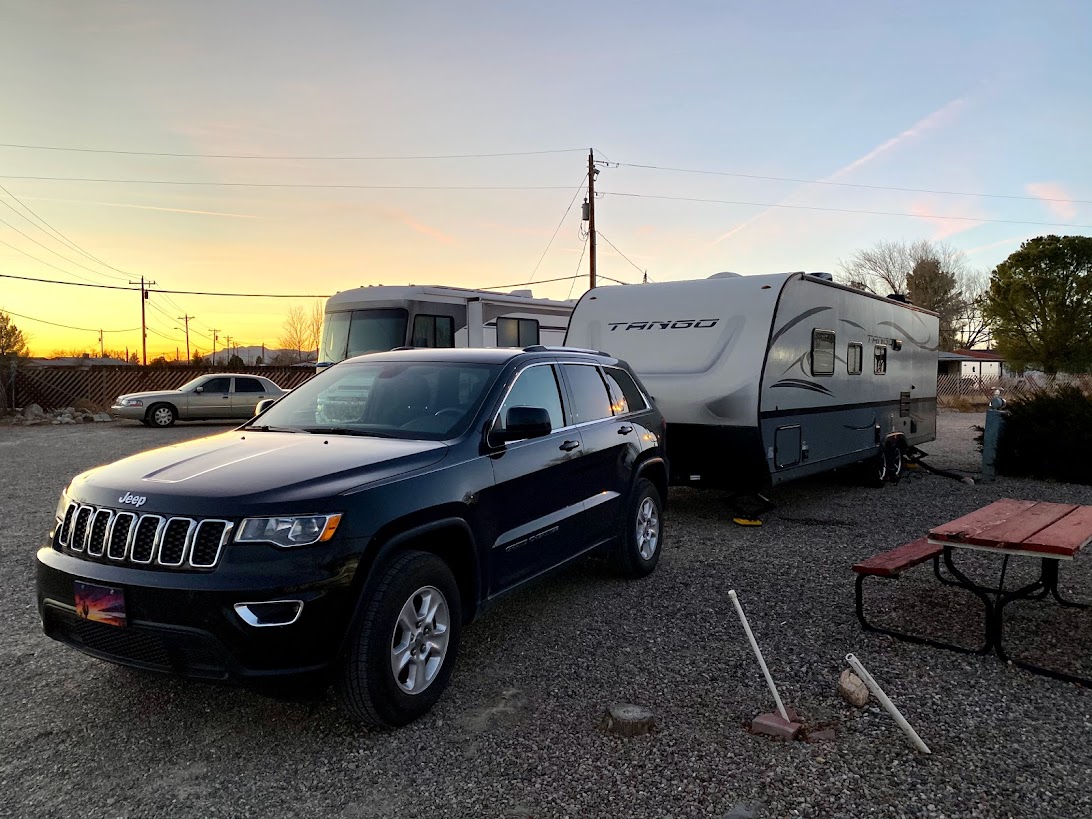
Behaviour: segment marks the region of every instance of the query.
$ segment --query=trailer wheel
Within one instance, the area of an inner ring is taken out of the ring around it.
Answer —
[[[884,466],[884,480],[891,482],[898,482],[902,476],[904,467],[905,444],[902,439],[896,438],[888,441],[884,448],[883,454]]]

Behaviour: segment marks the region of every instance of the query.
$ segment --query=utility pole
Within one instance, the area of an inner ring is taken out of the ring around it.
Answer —
[[[187,363],[190,363],[190,350],[189,337],[188,322],[196,317],[187,314],[182,317],[178,317],[178,320],[182,320],[184,321],[187,352]]]
[[[103,334],[103,330],[101,328],[99,332],[100,348],[100,358],[105,358],[104,351]]]
[[[589,284],[591,289],[596,288],[596,242],[595,213],[594,202],[595,204],[594,183],[597,172],[594,163],[594,154],[593,149],[589,149],[588,164],[588,197],[587,202],[588,206],[589,240],[590,244],[589,251]]]
[[[226,338],[225,352],[226,354],[227,350],[231,348],[232,338],[229,334]]]
[[[216,343],[218,339],[218,334],[219,330],[215,328],[212,328],[212,350],[211,357],[212,365],[215,366],[216,361],[215,357],[216,351]]]
[[[147,366],[147,334],[145,312],[146,312],[145,301],[149,298],[147,287],[157,283],[154,281],[146,281],[142,275],[139,283],[141,291],[142,348],[143,352],[143,365]],[[130,281],[130,285],[138,284],[138,282]]]

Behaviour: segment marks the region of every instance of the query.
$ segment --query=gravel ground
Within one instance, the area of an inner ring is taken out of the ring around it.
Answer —
[[[450,688],[431,715],[400,731],[369,734],[344,721],[330,696],[303,702],[278,701],[239,690],[128,671],[84,656],[42,637],[33,598],[32,554],[47,530],[57,496],[72,474],[138,450],[220,431],[213,425],[189,425],[162,431],[126,424],[101,425],[0,429],[0,585],[8,611],[0,654],[0,816],[186,817],[283,816],[304,817],[726,817],[740,804],[758,804],[761,817],[1086,817],[1092,814],[1092,703],[1088,691],[1008,667],[993,657],[966,656],[864,634],[853,616],[853,561],[919,536],[932,526],[1005,496],[1092,504],[1092,488],[1009,479],[973,486],[922,473],[881,489],[858,488],[832,477],[793,484],[773,494],[778,506],[759,529],[731,525],[722,494],[672,491],[665,551],[657,573],[639,582],[619,581],[589,562],[510,598],[464,632],[464,649]],[[896,619],[972,640],[981,617],[922,567],[896,583],[877,587],[868,604]],[[736,588],[784,697],[813,723],[836,726],[835,743],[780,743],[747,734],[744,722],[773,707],[727,596]],[[1080,664],[1089,658],[1089,617],[1029,603],[1012,616],[1030,631],[1021,645]],[[934,750],[931,757],[917,755],[878,705],[856,711],[837,697],[835,683],[849,650],[857,654]],[[927,447],[936,466],[971,471],[977,467],[971,428],[982,416],[941,413],[938,442]],[[605,735],[595,725],[604,707],[623,700],[654,708],[661,728],[654,735],[624,740]],[[1065,569],[1072,594],[1092,597],[1091,554]],[[973,569],[995,574],[999,562],[985,556]]]

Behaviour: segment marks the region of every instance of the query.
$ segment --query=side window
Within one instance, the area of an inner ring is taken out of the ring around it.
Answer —
[[[235,380],[235,393],[264,393],[265,390],[262,384],[258,379],[237,377]]]
[[[882,375],[886,374],[887,366],[887,345],[875,345],[874,352],[874,373],[878,375]]]
[[[547,409],[550,415],[551,427],[557,429],[565,426],[559,387],[553,365],[539,365],[530,367],[521,372],[501,407],[497,426],[503,430],[508,409],[518,406],[531,407],[541,407]]]
[[[573,423],[580,424],[611,417],[613,413],[611,399],[604,381],[597,367],[593,365],[565,364],[564,369],[572,392],[573,408]]]
[[[647,408],[647,403],[633,379],[626,371],[616,368],[605,368],[604,373],[611,392],[612,408],[615,415],[627,412],[643,410]]]
[[[218,393],[223,394],[229,393],[231,388],[231,377],[217,377],[208,380],[202,385],[204,394]]]
[[[506,317],[497,318],[497,347],[524,347],[539,344],[539,321],[532,319],[521,319]]]
[[[415,347],[434,348],[449,348],[454,347],[454,318],[449,316],[423,315],[414,316],[411,344]]]
[[[834,374],[835,352],[835,332],[826,330],[814,329],[812,335],[811,362],[811,371],[813,376],[830,376]]]
[[[863,345],[860,343],[849,343],[847,350],[847,369],[849,374],[861,374],[863,363]]]

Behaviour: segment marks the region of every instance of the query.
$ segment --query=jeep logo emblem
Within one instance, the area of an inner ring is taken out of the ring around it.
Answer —
[[[147,500],[147,496],[138,496],[128,492],[119,498],[119,503],[133,505],[138,508],[144,505]]]

